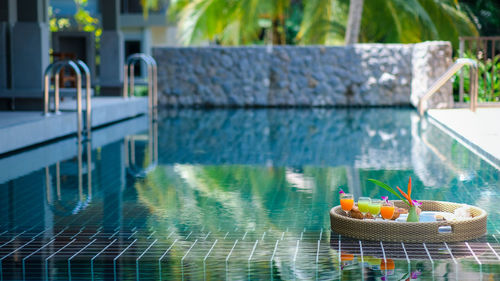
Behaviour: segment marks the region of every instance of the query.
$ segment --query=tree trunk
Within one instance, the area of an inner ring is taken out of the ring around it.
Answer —
[[[348,22],[346,30],[345,39],[345,43],[346,45],[350,44],[354,44],[358,42],[360,28],[362,16],[363,4],[364,0],[350,0],[349,13]]]
[[[284,22],[278,18],[276,18],[272,20],[272,37],[273,45],[285,45],[286,43],[286,35],[284,31],[285,27]]]

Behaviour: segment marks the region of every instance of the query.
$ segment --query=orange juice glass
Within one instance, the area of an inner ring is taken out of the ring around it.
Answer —
[[[381,205],[380,213],[383,219],[389,220],[390,219],[393,217],[395,211],[394,204],[391,202],[383,202],[382,207]]]
[[[354,205],[354,199],[352,194],[347,193],[343,193],[342,195],[341,193],[340,205],[341,203],[341,208],[346,212],[351,211]]]

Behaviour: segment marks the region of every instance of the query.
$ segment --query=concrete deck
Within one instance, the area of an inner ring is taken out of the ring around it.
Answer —
[[[75,113],[76,101],[68,99],[61,104],[62,113],[58,115],[43,116],[41,111],[0,111],[0,154],[6,153],[12,151],[76,133],[77,122]],[[96,97],[92,99],[92,128],[97,127],[147,113],[147,98],[138,98],[124,99],[120,97]]]
[[[44,167],[53,165],[57,162],[69,159],[77,155],[77,142],[76,137],[71,137],[37,147],[33,149],[14,154],[0,159],[0,184],[9,180],[14,179],[40,169]],[[92,141],[91,139],[92,150],[120,140],[129,135],[140,133],[148,129],[148,119],[145,115],[135,118],[114,124],[108,127],[102,128],[92,132]]]
[[[147,98],[143,97],[137,97],[126,99],[119,97],[96,97],[92,99],[92,126],[95,127],[101,126],[106,124],[147,113]],[[76,111],[76,100],[72,99],[67,99],[60,104],[61,111]],[[82,101],[83,112],[85,113],[85,101]]]
[[[440,127],[445,131],[489,162],[498,168],[500,167],[500,107],[498,108],[480,108],[474,113],[467,109],[432,109],[427,112],[431,122]]]

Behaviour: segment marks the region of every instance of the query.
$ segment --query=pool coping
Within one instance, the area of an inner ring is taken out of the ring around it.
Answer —
[[[2,141],[0,144],[0,157],[4,156],[8,153],[14,153],[22,149],[50,141],[56,139],[69,136],[76,134],[76,124],[77,118],[75,109],[76,105],[75,100],[68,100],[61,104],[61,114],[52,114],[49,116],[43,116],[42,112],[34,111],[0,111],[0,116],[6,120],[0,123],[0,138]],[[97,97],[92,99],[92,129],[102,126],[142,115],[147,114],[148,110],[147,103],[147,98],[137,97],[126,99],[119,97]]]
[[[433,125],[440,129],[447,134],[454,138],[458,142],[476,154],[485,161],[494,167],[498,170],[500,170],[500,159],[498,158],[482,147],[469,139],[463,134],[453,129],[448,125],[430,112],[427,115],[428,119],[427,120]]]

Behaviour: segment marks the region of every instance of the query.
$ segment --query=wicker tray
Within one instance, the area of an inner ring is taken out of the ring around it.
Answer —
[[[454,242],[470,240],[483,236],[487,231],[487,213],[482,209],[471,205],[471,210],[473,218],[468,220],[458,221],[425,222],[413,223],[373,220],[364,220],[354,219],[347,216],[340,206],[335,206],[330,212],[331,229],[337,233],[348,237],[365,240],[396,242],[411,242],[415,243],[426,242]],[[455,203],[438,201],[421,201],[423,206],[419,207],[424,211],[431,211],[452,212],[463,205]],[[451,226],[451,232],[445,233],[439,233],[439,227],[443,226]],[[394,201],[395,206],[403,208],[406,205],[401,201]]]

